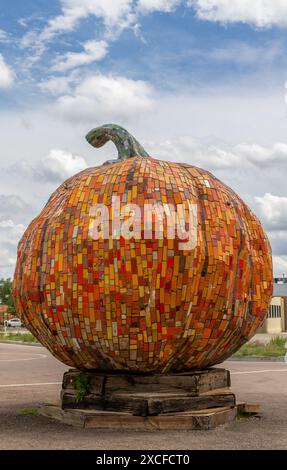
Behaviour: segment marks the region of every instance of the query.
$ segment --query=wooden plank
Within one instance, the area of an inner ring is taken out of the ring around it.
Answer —
[[[129,415],[125,416],[103,415],[94,415],[86,416],[85,421],[85,428],[120,430],[148,431],[163,430],[175,430],[179,431],[196,430],[207,430],[214,429],[218,426],[232,422],[235,418],[235,413],[234,409],[223,409],[216,412],[203,415],[190,414],[163,415],[151,417],[137,417]]]
[[[221,388],[230,387],[231,383],[230,378],[230,372],[225,369],[210,369],[207,374],[198,375],[197,380],[197,387],[198,393],[202,393],[210,391]]]
[[[197,384],[195,376],[183,376],[175,377],[167,375],[165,376],[156,375],[152,376],[110,376],[106,378],[105,387],[105,395],[109,396],[118,393],[144,393],[176,391],[189,393],[195,395],[197,392]]]
[[[203,409],[220,407],[224,407],[228,406],[233,407],[235,406],[235,395],[231,393],[225,394],[209,396],[187,397],[175,397],[155,399],[148,399],[148,415],[159,415],[167,413],[176,412],[181,412],[189,410],[198,410]]]
[[[185,414],[183,413],[190,415],[192,412],[192,415],[199,415],[203,414],[204,415],[209,414],[207,415],[220,411],[226,411],[231,409],[230,406],[225,406],[227,407],[223,407],[217,408],[219,407],[213,408],[209,408],[197,410],[182,412],[181,415]],[[170,415],[174,416],[174,413],[170,413],[168,414],[163,415],[165,416]]]
[[[227,394],[231,393],[230,388],[218,388],[220,389],[213,390],[206,392],[201,393],[200,395],[208,396],[211,395],[211,396],[215,394]]]
[[[148,417],[148,420],[153,423],[154,427],[160,430],[176,430],[180,431],[187,430],[207,430],[214,429],[218,426],[234,421],[236,414],[235,408],[220,408],[215,411],[198,414],[195,412],[171,414],[169,415],[161,415],[153,417]]]
[[[68,390],[66,391],[62,391],[61,393],[61,397],[62,409],[77,408],[81,408],[85,409],[90,408],[101,409],[99,405],[103,399],[102,396],[91,394],[86,395],[83,399],[79,400],[77,397],[76,393],[73,391]]]
[[[108,430],[114,431],[116,430],[125,431],[151,431],[155,429],[154,426],[151,426],[147,418],[129,415],[130,414],[125,415],[117,413],[112,413],[108,415],[104,414],[86,416],[84,428]]]
[[[250,414],[256,414],[260,413],[261,409],[261,406],[258,404],[250,404],[246,403],[244,407],[244,412]]]
[[[62,409],[92,409],[100,411],[104,411],[127,412],[136,416],[152,416],[167,413],[176,412],[228,406],[235,407],[235,395],[232,393],[227,393],[208,395],[203,395],[195,397],[180,396],[169,394],[151,394],[120,396],[113,395],[109,397],[100,397],[93,395],[88,395],[81,401],[77,401],[74,395],[65,392],[62,396]]]
[[[237,411],[240,413],[248,415],[248,414],[253,415],[259,414],[261,410],[261,406],[258,404],[248,404],[244,402],[240,402],[238,403],[237,404]]]
[[[123,392],[115,393],[112,395],[108,396],[109,399],[126,398],[124,399],[134,398],[138,398],[147,399],[152,398],[156,399],[167,398],[177,398],[194,397],[195,399],[194,395],[188,393],[183,391],[176,391],[158,392],[155,391],[151,392],[143,392],[145,393],[139,392],[138,393],[132,392],[133,393]]]
[[[108,398],[100,397],[93,395],[87,395],[83,400],[79,401],[76,400],[74,395],[66,393],[62,397],[62,409],[88,409],[92,410],[103,411],[126,412],[136,416],[147,416],[148,412],[148,402],[146,399],[135,397],[124,397]]]
[[[97,429],[114,430],[139,430],[143,431],[166,430],[204,430],[213,429],[218,426],[234,421],[236,412],[234,408],[225,407],[216,409],[216,411],[209,411],[200,415],[196,412],[167,414],[166,415],[142,417],[136,416],[126,413],[85,410],[63,410],[59,407],[51,405],[45,405],[38,411],[42,415],[73,426]]]
[[[217,428],[217,427],[231,422],[235,420],[236,416],[236,408],[232,408],[223,412],[215,413],[210,416],[210,428],[208,429],[213,429]]]
[[[135,375],[119,376],[107,376],[105,384],[105,394],[108,395],[121,392],[130,392],[134,393],[155,392],[153,391],[161,392],[174,391],[178,390],[180,392],[184,391],[195,396],[203,392],[216,389],[230,386],[230,377],[229,372],[224,369],[208,369],[210,370],[192,372],[181,374],[152,375],[146,376]]]
[[[75,414],[68,411],[67,412],[61,409],[61,407],[53,405],[44,405],[46,406],[42,406],[39,410],[39,414],[46,417],[60,421],[63,423],[74,426],[75,427],[79,427],[83,428],[85,425],[85,416],[83,413]]]
[[[198,371],[175,374],[133,374],[93,372],[85,372],[88,379],[90,392],[94,394],[104,394],[109,395],[119,391],[123,392],[127,391],[135,392],[170,391],[183,390],[191,394],[196,395],[209,390],[226,387],[230,385],[229,372],[224,369],[213,368],[202,371]],[[64,374],[63,385],[63,390],[73,390],[76,377],[84,373],[76,369],[72,369]]]
[[[104,391],[104,385],[105,377],[102,375],[89,372],[84,372],[85,376],[86,375],[88,383],[89,391],[95,395],[103,395]],[[76,390],[76,380],[83,372],[75,369],[73,369],[64,373],[62,387],[63,390],[67,390],[70,394],[74,390]]]

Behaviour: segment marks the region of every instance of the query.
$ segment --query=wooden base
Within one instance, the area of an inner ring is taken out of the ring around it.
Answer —
[[[40,408],[40,414],[77,427],[116,430],[207,430],[235,420],[237,412],[235,395],[230,391],[230,375],[228,370],[216,368],[206,370],[175,374],[131,374],[119,372],[83,371],[72,369],[64,374],[61,395],[61,405],[46,405]]]
[[[241,418],[258,415],[259,406],[242,403],[236,403],[235,395],[230,391],[230,375],[228,370],[214,368],[206,370],[187,373],[162,375],[140,374],[106,373],[99,371],[82,372],[78,370],[72,369],[64,374],[61,396],[61,404],[41,406],[39,414],[76,427],[120,431],[191,430],[209,430],[221,425],[234,421],[237,415]]]
[[[224,407],[199,411],[175,413],[168,413],[163,415],[143,417],[121,412],[107,412],[91,410],[71,409],[63,410],[60,406],[52,405],[45,405],[39,410],[39,414],[76,427],[86,428],[90,428],[113,431],[145,431],[168,430],[186,431],[189,430],[211,430],[221,425],[226,424],[235,420],[237,411],[236,408]]]
[[[106,373],[97,371],[89,372],[84,372],[74,369],[70,370],[64,374],[61,396],[63,410],[72,409],[91,410],[101,412],[108,412],[129,413],[130,415],[143,417],[163,415],[169,413],[180,413],[205,409],[226,407],[234,408],[236,404],[235,395],[229,390],[230,382],[229,370],[213,368],[207,370],[176,374],[143,374],[139,375],[118,373]]]

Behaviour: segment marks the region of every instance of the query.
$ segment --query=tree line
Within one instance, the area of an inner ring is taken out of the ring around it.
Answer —
[[[8,313],[12,314],[16,314],[16,311],[13,297],[12,292],[12,283],[13,285],[11,278],[6,279],[2,278],[1,280],[0,278],[0,305],[7,305],[8,307]]]

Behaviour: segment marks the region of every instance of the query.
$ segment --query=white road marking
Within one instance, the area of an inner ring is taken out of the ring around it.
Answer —
[[[245,360],[247,361],[241,360],[243,361],[238,360],[236,361],[228,360],[221,364],[227,364],[231,363],[233,364],[237,364],[237,365],[241,363],[250,364],[270,364],[282,364],[282,366],[285,362],[283,360],[281,361],[273,361],[269,360],[263,361],[264,360],[256,361],[249,361]]]
[[[7,388],[22,387],[26,387],[43,386],[56,385],[60,385],[63,383],[61,382],[50,382],[46,383],[41,383],[23,384],[14,384],[0,385],[0,388]]]
[[[250,374],[263,373],[280,372],[287,372],[287,366],[286,369],[270,369],[262,370],[248,371],[234,372],[230,372],[231,375],[237,375]]]
[[[0,347],[4,346],[3,347],[3,348],[7,347],[11,347],[12,348],[16,346],[16,347],[31,348],[40,347],[45,348],[42,346],[38,346],[36,342],[35,345],[30,346],[32,345],[24,343],[22,343],[12,342],[14,343],[9,343],[8,341],[2,340],[0,342]]]
[[[35,354],[33,355],[38,357],[23,358],[17,359],[0,359],[0,362],[17,362],[28,361],[37,360],[43,358],[47,358],[48,356],[44,354]]]

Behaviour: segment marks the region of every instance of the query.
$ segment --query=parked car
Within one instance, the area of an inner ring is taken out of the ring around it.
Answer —
[[[21,319],[16,318],[8,320],[5,322],[7,327],[15,327],[20,328],[22,325],[21,321],[19,320]]]

